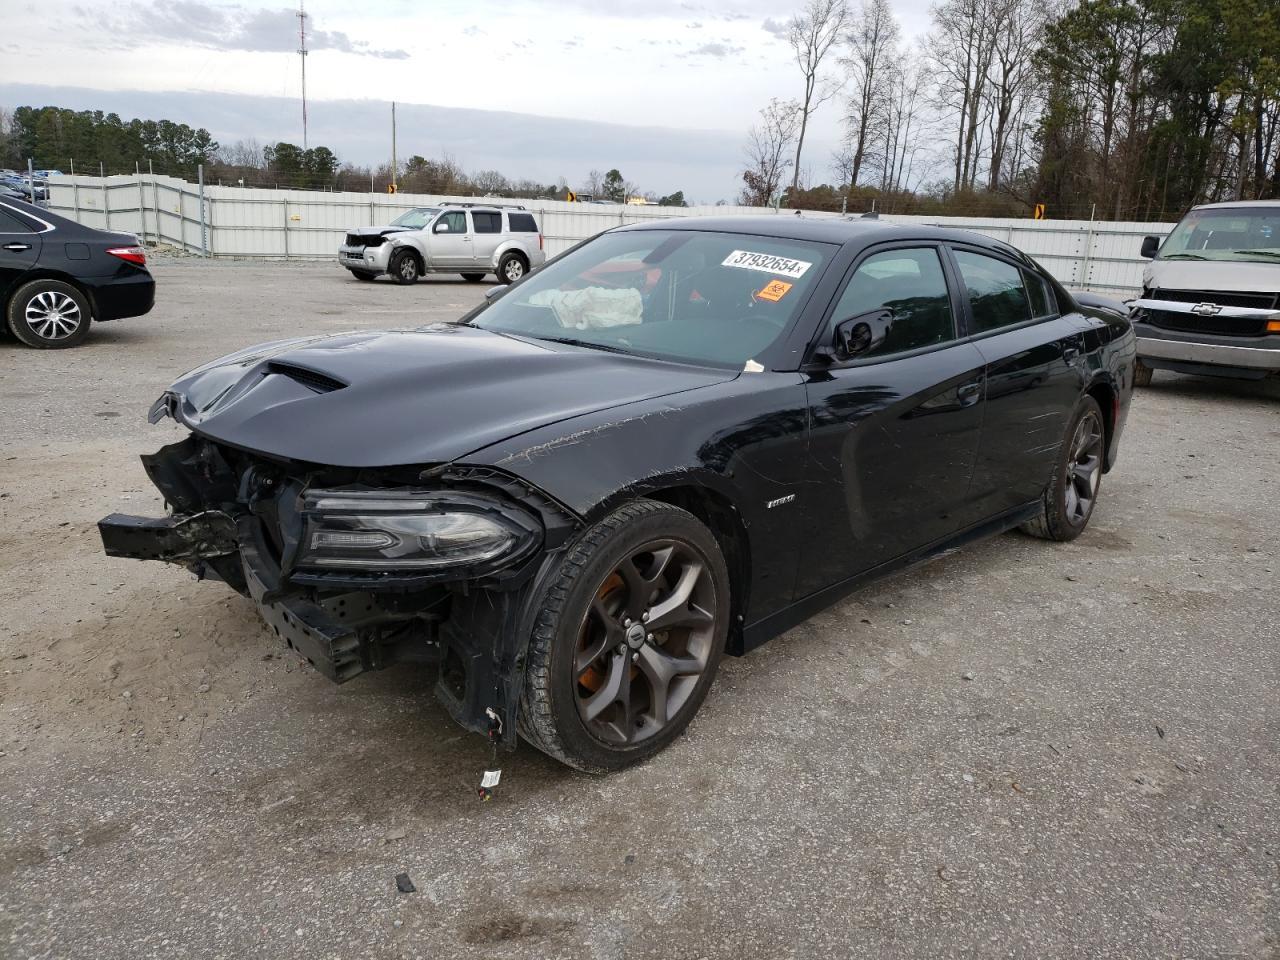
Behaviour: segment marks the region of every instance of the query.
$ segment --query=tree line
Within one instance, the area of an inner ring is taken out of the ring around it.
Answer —
[[[906,45],[888,0],[809,0],[787,23],[785,36],[799,75],[797,98],[775,98],[763,107],[747,136],[740,202],[814,208],[936,213],[1020,215],[1043,203],[1047,216],[1140,220],[1172,220],[1197,202],[1280,197],[1280,4],[1273,0],[1077,0],[1062,5],[1035,0],[938,0],[927,36]],[[827,103],[840,110],[843,138],[837,153],[818,162],[832,177],[814,185],[803,151],[811,117]]]
[[[262,144],[250,137],[225,146],[216,142],[207,130],[165,120],[123,120],[118,114],[61,108],[20,106],[11,112],[0,110],[0,167],[24,170],[29,158],[37,169],[58,169],[64,172],[120,174],[142,170],[194,180],[201,165],[207,182],[261,187],[384,192],[393,182],[404,192],[449,195],[563,199],[570,190],[566,178],[548,184],[529,179],[511,179],[495,169],[467,172],[451,156],[433,159],[414,154],[396,164],[362,165],[344,162],[326,145],[305,149],[289,142]],[[593,169],[575,192],[620,203],[637,196],[668,205],[685,206],[682,190],[662,196],[642,191],[615,168],[603,173]]]

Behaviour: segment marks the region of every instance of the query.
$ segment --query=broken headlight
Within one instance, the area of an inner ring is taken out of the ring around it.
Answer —
[[[403,491],[310,491],[304,495],[302,534],[296,566],[380,572],[483,565],[526,551],[538,532],[525,518],[468,497],[448,497]]]

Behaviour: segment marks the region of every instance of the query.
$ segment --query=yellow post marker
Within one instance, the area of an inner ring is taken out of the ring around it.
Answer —
[[[395,194],[397,191],[397,185],[393,183],[387,185],[387,194]]]
[[[1033,219],[1040,220],[1046,219],[1045,214],[1046,205],[1042,203],[1034,204]]]

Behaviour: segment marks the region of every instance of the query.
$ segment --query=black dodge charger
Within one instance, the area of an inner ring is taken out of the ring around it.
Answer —
[[[146,266],[145,251],[133,235],[99,230],[82,225],[20,200],[0,197],[0,312],[10,332],[26,345],[39,348],[64,348],[78,345],[88,336],[91,321],[105,321],[141,315],[149,312],[154,303],[155,283]]]
[[[460,723],[513,748],[517,735],[580,770],[610,771],[655,753],[679,734],[704,700],[723,653],[742,655],[871,580],[965,542],[1018,527],[1035,536],[1066,541],[1084,532],[1116,454],[1131,395],[1136,346],[1125,312],[1081,303],[1016,248],[969,233],[862,220],[749,217],[671,220],[613,230],[573,248],[453,324],[300,339],[253,347],[186,374],[156,401],[151,418],[174,417],[191,436],[142,459],[173,511],[163,520],[114,515],[99,524],[107,554],[178,563],[250,596],[281,640],[336,682],[404,660],[438,663],[437,694]]]

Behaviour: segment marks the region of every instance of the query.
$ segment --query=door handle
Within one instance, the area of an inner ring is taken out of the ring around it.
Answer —
[[[31,249],[32,244],[27,244],[15,242],[12,243],[4,244],[3,249],[14,252],[18,252]]]
[[[1064,344],[1063,351],[1063,357],[1064,361],[1069,362],[1075,360],[1081,353],[1080,347],[1074,343]]]
[[[981,392],[981,381],[973,381],[957,387],[956,392],[957,399],[961,406],[968,406],[974,404],[979,399]]]

